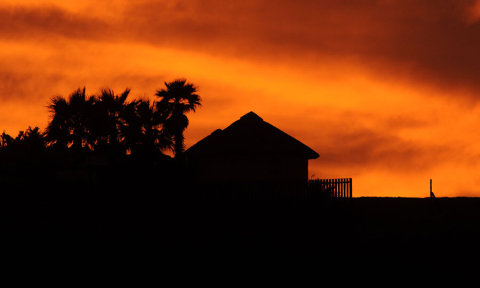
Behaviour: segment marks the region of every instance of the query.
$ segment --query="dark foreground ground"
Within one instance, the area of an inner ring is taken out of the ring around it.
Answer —
[[[27,267],[48,268],[52,276],[68,271],[85,276],[98,273],[102,275],[112,268],[115,272],[112,277],[122,278],[123,269],[138,268],[150,275],[178,275],[179,282],[196,274],[217,276],[226,273],[236,273],[244,276],[271,273],[278,279],[287,271],[299,270],[306,273],[350,275],[356,271],[377,273],[383,269],[399,271],[398,266],[405,270],[421,272],[436,265],[446,267],[466,265],[476,258],[480,245],[480,198],[363,198],[323,200],[302,205],[250,206],[203,203],[199,200],[146,198],[133,200],[129,199],[69,198],[52,200],[27,198],[23,199],[16,198],[14,202],[1,201],[4,214],[3,245],[5,253],[13,255],[11,266],[21,269]]]

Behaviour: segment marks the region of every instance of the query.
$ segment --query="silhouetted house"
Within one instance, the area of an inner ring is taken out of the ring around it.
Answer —
[[[265,121],[253,112],[249,112],[223,130],[218,129],[191,147],[186,152],[187,160],[194,173],[194,177],[201,181],[275,181],[308,180],[308,159],[317,159],[320,155],[304,144]]]

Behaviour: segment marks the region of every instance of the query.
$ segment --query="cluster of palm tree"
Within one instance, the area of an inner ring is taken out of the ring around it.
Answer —
[[[44,146],[44,134],[39,131],[41,130],[37,127],[33,128],[29,127],[24,131],[20,131],[18,135],[15,138],[4,132],[0,135],[0,149],[6,149],[8,148],[12,150],[17,150],[26,149],[36,151],[41,150]]]
[[[7,134],[2,134],[1,143],[3,148],[14,145],[15,141],[20,142],[27,136],[33,139],[33,135],[42,141],[42,145],[54,148],[68,148],[73,151],[85,150],[104,151],[121,155],[134,154],[140,151],[164,151],[168,149],[173,151],[176,158],[181,156],[185,149],[183,133],[189,123],[186,113],[193,111],[201,105],[201,98],[196,93],[198,88],[184,79],[179,79],[172,82],[165,82],[166,87],[157,91],[158,101],[143,99],[127,100],[131,90],[127,89],[119,95],[110,89],[102,89],[100,94],[87,96],[85,88],[76,90],[67,98],[60,96],[53,97],[47,107],[52,115],[44,134],[40,133],[38,128],[28,130],[26,133],[20,133],[18,137],[14,139]]]

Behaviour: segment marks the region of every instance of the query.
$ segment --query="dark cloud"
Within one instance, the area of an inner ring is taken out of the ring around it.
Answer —
[[[301,66],[321,66],[324,60],[352,61],[354,65],[361,65],[378,77],[413,82],[418,85],[460,89],[469,92],[480,92],[480,22],[472,17],[473,0],[423,0],[373,0],[355,1],[347,0],[331,1],[323,0],[283,1],[249,0],[238,2],[215,0],[181,0],[177,1],[132,1],[123,9],[124,13],[112,18],[75,13],[54,6],[37,8],[17,6],[0,7],[0,37],[12,39],[20,38],[43,40],[58,36],[99,41],[117,41],[147,43],[153,45],[239,58],[245,57],[257,61],[273,62],[296,61]]]
[[[51,88],[57,86],[60,81],[65,80],[64,75],[53,73],[55,74],[46,74],[31,72],[22,72],[16,71],[13,73],[0,68],[0,101],[3,103],[12,102],[23,103],[21,102],[41,101],[45,101],[45,93],[51,92],[51,97],[55,91],[51,91]]]
[[[331,115],[326,110],[326,115],[321,115],[321,110],[314,113],[303,113],[289,119],[283,119],[287,124],[279,122],[278,127],[300,140],[320,154],[319,158],[310,162],[316,171],[340,175],[346,170],[351,175],[360,175],[366,171],[381,171],[389,174],[408,175],[426,172],[454,161],[465,162],[470,156],[459,142],[458,146],[445,143],[441,139],[434,141],[425,140],[421,141],[402,137],[402,135],[408,135],[410,131],[427,131],[431,128],[439,127],[438,119],[433,118],[420,118],[424,115],[407,115],[400,113],[391,113],[391,116],[384,116],[367,113],[348,111],[336,113]],[[307,127],[296,128],[301,123]],[[367,123],[375,123],[374,127]]]
[[[458,153],[458,149],[449,146],[419,143],[411,141],[406,141],[394,135],[391,135],[364,128],[355,130],[343,130],[333,131],[324,134],[325,140],[321,143],[316,143],[314,148],[321,155],[317,163],[327,169],[339,169],[347,167],[353,171],[361,171],[365,169],[383,171],[398,174],[413,174],[426,171],[450,161],[453,154]]]
[[[61,8],[53,6],[40,7],[38,6],[31,7],[23,6],[0,6],[0,37],[7,39],[11,39],[16,40],[20,39],[48,41],[52,37],[56,37],[60,36],[70,38],[100,40],[114,33],[113,27],[103,20],[95,17],[73,13]]]
[[[325,59],[352,59],[382,77],[412,81],[420,85],[431,85],[443,87],[480,90],[480,52],[480,22],[471,22],[470,10],[475,1],[446,0],[442,1],[431,0],[421,1],[408,0],[388,1],[375,0],[357,1],[262,1],[252,0],[232,3],[228,1],[176,1],[172,4],[145,1],[128,8],[128,21],[133,28],[132,32],[137,39],[159,45],[171,45],[193,50],[200,50],[216,54],[229,54],[238,57],[255,57],[259,60],[279,61],[309,57],[312,63],[320,63]]]

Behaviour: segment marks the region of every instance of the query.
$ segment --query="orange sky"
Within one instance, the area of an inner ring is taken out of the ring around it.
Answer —
[[[54,94],[66,96],[84,85],[89,93],[96,93],[105,86],[120,92],[129,86],[132,97],[153,96],[156,90],[164,87],[163,82],[182,77],[199,86],[204,106],[189,116],[190,125],[186,132],[187,148],[219,127],[224,128],[247,112],[254,111],[266,121],[295,137],[319,153],[321,158],[309,162],[310,173],[318,177],[353,177],[355,196],[427,197],[429,192],[429,179],[433,178],[434,191],[437,197],[480,196],[480,96],[480,1],[437,0],[322,0],[284,1],[249,0],[233,2],[220,0],[158,1],[145,0],[127,1],[35,1],[3,0],[0,4],[0,128],[13,136],[30,125],[45,128],[48,121],[47,103]]]

